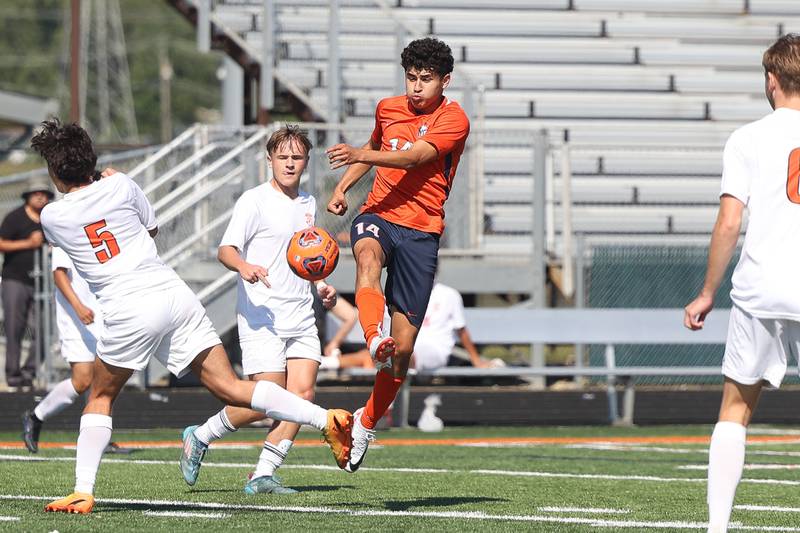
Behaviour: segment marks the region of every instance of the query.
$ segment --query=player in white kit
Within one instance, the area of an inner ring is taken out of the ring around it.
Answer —
[[[243,372],[250,379],[271,381],[307,400],[313,400],[317,373],[321,359],[321,348],[315,321],[311,283],[293,273],[285,257],[293,233],[315,225],[316,198],[299,190],[300,179],[307,164],[311,143],[297,126],[284,126],[272,134],[265,147],[272,171],[272,180],[246,191],[237,201],[231,219],[219,246],[218,258],[229,269],[238,272],[237,313]],[[185,452],[181,462],[185,481],[191,486],[196,482],[204,453],[210,443],[245,425],[265,418],[262,413],[235,407],[226,407],[200,426],[189,426],[184,432],[184,450],[201,449],[195,462]],[[283,462],[299,430],[298,424],[281,422],[269,432],[252,478],[245,485],[245,493],[294,493],[298,491],[283,486],[274,473]],[[320,280],[315,285],[325,307],[330,308],[336,303],[336,290]]]
[[[185,283],[158,256],[153,238],[157,230],[154,210],[139,187],[124,173],[110,173],[101,179],[95,171],[96,157],[88,134],[76,124],[61,125],[57,120],[45,121],[31,142],[32,147],[45,158],[52,181],[64,197],[42,212],[42,224],[46,239],[66,252],[97,298],[104,317],[104,327],[99,339],[90,393],[81,421],[77,447],[75,492],[67,497],[48,504],[44,510],[78,513],[89,513],[94,505],[93,490],[102,452],[110,440],[112,426],[111,409],[114,401],[134,370],[145,369],[151,356],[157,357],[175,376],[180,377],[192,370],[212,393],[224,403],[258,410],[273,418],[311,425],[322,431],[340,467],[346,464],[351,439],[352,415],[343,410],[326,410],[288,392],[274,383],[242,381],[235,376],[223,347],[198,299]]]
[[[800,34],[789,34],[778,39],[764,54],[765,92],[774,112],[733,132],[725,147],[719,212],[710,243],[708,265],[704,285],[698,297],[685,308],[685,326],[694,330],[702,328],[705,317],[713,309],[714,297],[737,245],[744,209],[748,210],[748,225],[740,258],[732,277],[732,307],[722,368],[725,378],[719,421],[714,428],[709,450],[708,484],[709,530],[716,533],[727,530],[735,494],[744,466],[746,431],[763,385],[779,387],[785,374],[789,353],[796,359],[800,350],[800,278],[796,270],[800,262],[800,248],[795,245],[800,229]]]
[[[92,378],[96,347],[103,321],[94,296],[89,289],[88,284],[80,277],[66,253],[59,248],[53,248],[51,263],[56,288],[56,321],[60,344],[60,353],[70,365],[71,377],[60,382],[40,401],[34,409],[23,414],[23,441],[30,452],[37,453],[39,437],[43,422],[65,409],[89,388]]]

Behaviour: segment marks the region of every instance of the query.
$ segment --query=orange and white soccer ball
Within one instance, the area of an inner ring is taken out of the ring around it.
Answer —
[[[325,278],[331,274],[337,265],[339,257],[339,247],[337,243],[327,231],[319,227],[312,227],[296,232],[291,239],[287,251],[287,261],[295,274],[304,279],[311,281],[317,281]]]

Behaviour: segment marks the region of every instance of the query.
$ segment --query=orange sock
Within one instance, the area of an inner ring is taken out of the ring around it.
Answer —
[[[389,406],[394,400],[404,380],[390,375],[382,371],[377,372],[372,393],[363,411],[361,419],[363,426],[368,429],[374,429],[375,426],[385,413]]]
[[[355,298],[359,316],[359,321],[363,329],[368,348],[373,337],[377,334],[384,317],[385,303],[385,298],[381,291],[366,287],[359,289],[356,293]]]

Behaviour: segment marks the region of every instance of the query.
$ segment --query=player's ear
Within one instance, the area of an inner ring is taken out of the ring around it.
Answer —
[[[771,93],[781,86],[780,85],[777,76],[771,72],[766,72],[766,80],[767,92]]]
[[[442,77],[442,88],[443,90],[447,88],[450,82],[451,78],[451,75],[452,74],[448,73],[443,76]]]

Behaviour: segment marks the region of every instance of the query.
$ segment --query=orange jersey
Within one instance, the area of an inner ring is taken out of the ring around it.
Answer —
[[[382,99],[377,106],[375,127],[371,137],[372,143],[384,151],[407,150],[419,139],[423,139],[436,148],[439,157],[429,163],[410,169],[398,169],[378,166],[373,186],[363,207],[363,211],[377,214],[386,220],[399,225],[441,235],[444,228],[444,204],[450,192],[458,163],[464,149],[469,130],[468,118],[458,103],[445,97],[439,107],[430,114],[417,115],[404,95]]]

